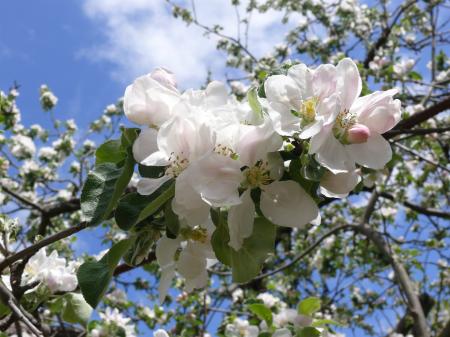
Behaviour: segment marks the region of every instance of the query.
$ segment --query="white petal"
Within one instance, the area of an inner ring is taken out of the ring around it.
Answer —
[[[392,156],[392,151],[389,142],[380,135],[376,133],[372,133],[372,134],[368,139],[366,143],[358,144],[352,144],[347,146],[348,150],[347,151],[354,161],[363,166],[374,169],[381,169],[391,160]]]
[[[168,157],[165,152],[159,151],[155,152],[154,152],[145,158],[141,161],[141,164],[147,166],[166,166],[170,164],[170,160],[169,162]]]
[[[165,298],[167,295],[168,291],[170,288],[172,281],[175,276],[175,266],[174,264],[166,267],[161,268],[161,275],[158,286],[159,296],[160,303],[163,303]]]
[[[291,113],[291,109],[286,105],[279,103],[274,102],[269,104],[266,104],[267,101],[261,100],[263,106],[267,109],[270,120],[271,119],[273,126],[277,133],[283,136],[291,136],[298,132],[300,128],[300,118]]]
[[[229,96],[227,90],[227,89],[224,83],[217,81],[211,81],[207,86],[205,90],[206,98],[206,102],[208,106],[213,107],[217,106],[224,105],[227,103]]]
[[[183,173],[187,177],[185,178],[193,188],[201,197],[204,201],[215,207],[237,205],[240,201],[238,191],[239,186],[243,179],[243,175],[240,169],[241,165],[240,162],[229,157],[212,152],[212,153],[191,164]]]
[[[358,69],[355,63],[349,58],[345,58],[339,62],[336,68],[338,77],[337,88],[341,98],[342,109],[350,109],[350,108],[355,100],[361,94],[362,84]]]
[[[317,119],[317,120],[310,124],[306,126],[300,134],[299,137],[302,139],[308,139],[317,134],[322,130],[323,124],[323,120],[321,119]]]
[[[159,329],[157,330],[153,333],[153,337],[169,337],[168,333],[165,330]]]
[[[265,186],[261,194],[260,206],[263,215],[275,224],[282,226],[300,228],[317,218],[319,210],[315,202],[303,189],[300,185],[293,181],[275,181],[269,185]]]
[[[350,156],[345,146],[338,141],[331,132],[327,137],[320,147],[316,154],[316,159],[319,163],[327,168],[334,173],[346,172],[355,168],[354,164],[355,160]]]
[[[288,76],[293,79],[296,83],[299,89],[300,93],[300,99],[306,99],[314,96],[313,86],[313,82],[314,70],[310,69],[304,64],[299,64],[291,67],[288,71]]]
[[[313,76],[312,83],[314,95],[313,96],[323,99],[331,95],[336,92],[337,78],[337,72],[336,67],[330,64],[324,64],[315,69]]]
[[[158,131],[152,128],[148,128],[141,131],[138,137],[135,141],[132,148],[134,157],[137,162],[142,162],[146,158],[153,153],[158,151],[157,141],[157,137]]]
[[[228,223],[230,238],[229,246],[238,251],[242,246],[243,242],[245,238],[250,237],[253,231],[253,225],[255,214],[255,206],[251,197],[251,190],[246,190],[241,196],[241,204],[236,206],[231,207],[228,213]]]
[[[156,245],[155,253],[157,261],[160,267],[163,268],[174,264],[175,254],[177,250],[180,246],[180,239],[171,239],[163,235],[158,241]]]
[[[301,101],[301,93],[299,88],[295,81],[291,77],[283,75],[273,75],[268,78],[264,84],[266,96],[270,103],[281,103],[296,111],[299,109]]]
[[[392,97],[399,91],[396,89],[392,89],[387,91],[377,91],[369,95],[358,98],[351,107],[350,112],[358,116],[358,122],[367,126],[372,131],[381,134],[393,128],[398,123],[401,118],[401,103],[398,99],[394,100]]]
[[[241,129],[242,130],[239,142],[236,148],[236,151],[239,156],[239,160],[244,164],[242,165],[252,166],[259,160],[265,159],[268,153],[278,151],[282,146],[283,140],[274,130],[270,121],[266,121],[263,125],[257,126],[243,125]]]
[[[157,178],[142,178],[138,181],[137,186],[137,192],[142,195],[150,195],[153,193],[166,182],[171,179],[169,176],[165,175],[161,176],[163,177]]]
[[[320,192],[327,197],[336,198],[342,198],[347,196],[355,187],[361,180],[361,177],[358,170],[354,170],[347,173],[342,173],[334,174],[330,171],[326,171],[326,172],[321,179],[320,184]]]
[[[272,337],[292,337],[291,331],[286,328],[281,328],[283,329],[278,329],[273,333]]]

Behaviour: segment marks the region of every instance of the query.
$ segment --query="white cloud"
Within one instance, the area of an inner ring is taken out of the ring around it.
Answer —
[[[225,55],[215,49],[215,40],[206,38],[201,29],[192,25],[188,27],[180,20],[173,18],[170,9],[164,0],[84,0],[83,11],[99,29],[105,41],[97,45],[88,47],[81,52],[83,56],[95,61],[108,61],[114,65],[113,77],[125,83],[129,82],[137,76],[148,72],[159,65],[171,70],[176,74],[181,87],[198,86],[204,83],[208,69],[212,70],[216,78],[220,79],[224,74]],[[288,27],[280,24],[283,13],[272,11],[262,14],[252,14],[249,38],[249,46],[253,53],[260,56],[270,52],[274,44],[282,42]],[[237,30],[236,15],[234,10],[229,1],[221,0],[196,0],[197,16],[200,22],[207,25],[219,24],[225,27],[225,34],[235,35]]]

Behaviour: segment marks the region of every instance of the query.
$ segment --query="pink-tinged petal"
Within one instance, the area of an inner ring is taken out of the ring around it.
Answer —
[[[324,196],[332,198],[343,198],[347,196],[356,186],[361,180],[361,178],[359,170],[355,170],[347,173],[342,173],[334,174],[330,171],[326,171],[320,181],[320,191]]]
[[[346,150],[345,146],[338,141],[334,136],[331,131],[323,142],[319,149],[316,153],[316,160],[323,166],[327,168],[334,173],[346,172],[355,169],[355,160],[350,156]]]
[[[275,132],[270,121],[267,121],[263,124],[259,126],[242,125],[239,141],[236,147],[236,151],[239,156],[239,161],[245,165],[250,166],[254,165],[258,161],[266,158],[267,153],[278,151],[282,146],[282,137]]]
[[[152,128],[148,128],[141,131],[139,135],[135,141],[132,148],[134,157],[137,162],[142,162],[146,158],[153,153],[158,151],[157,141],[157,137],[158,131]]]
[[[216,207],[236,205],[240,203],[238,189],[244,178],[240,169],[241,165],[238,161],[226,156],[218,154],[213,152],[190,165],[183,173],[183,179],[186,179],[199,196],[207,203],[212,206]]]
[[[176,91],[176,87],[177,85],[175,75],[170,71],[166,69],[162,68],[157,68],[151,73],[151,77],[162,85],[171,90]]]
[[[321,132],[318,133],[311,137],[310,144],[309,153],[312,154],[317,153],[324,143],[327,141],[328,137],[332,137],[332,125],[327,125],[322,128]]]
[[[337,94],[333,94],[328,97],[321,100],[317,106],[317,118],[322,118],[326,125],[334,123],[341,109],[339,97]]]
[[[376,169],[381,169],[391,160],[392,156],[392,151],[389,142],[385,140],[382,136],[376,133],[372,133],[372,135],[368,138],[367,142],[360,144],[353,144],[346,146],[347,153],[352,157],[355,162],[365,167]]]
[[[301,228],[318,217],[319,210],[315,202],[303,189],[299,184],[293,181],[275,181],[269,185],[265,186],[261,193],[260,208],[265,217],[275,224],[282,226],[290,227]]]
[[[337,82],[337,90],[341,98],[342,110],[346,109],[350,109],[353,103],[360,94],[362,88],[362,84],[360,76],[359,71],[355,63],[349,58],[345,58],[339,62],[336,68],[337,70],[338,81]]]
[[[271,103],[280,103],[285,105],[291,109],[298,110],[300,106],[301,100],[301,93],[299,88],[295,81],[291,77],[283,75],[273,75],[268,78],[265,82],[264,86],[267,99]]]
[[[396,89],[392,89],[387,91],[377,91],[369,95],[358,98],[354,103],[350,111],[350,112],[358,116],[358,122],[365,125],[375,132],[381,134],[393,128],[401,119],[401,102],[397,99],[393,100],[393,96],[399,91]]]
[[[336,67],[330,64],[324,64],[315,69],[312,82],[313,90],[314,93],[313,96],[323,99],[330,96],[336,92],[337,78],[337,72]]]
[[[253,225],[255,214],[255,208],[251,195],[249,188],[241,196],[241,204],[231,207],[228,213],[228,225],[230,237],[229,246],[238,251],[242,246],[243,242],[245,238],[250,237],[253,231]]]
[[[165,175],[161,176],[163,177],[157,178],[141,178],[138,183],[137,186],[137,192],[142,195],[150,195],[152,194],[160,187],[166,182],[171,179],[169,176]]]
[[[288,71],[287,75],[295,81],[299,89],[300,89],[301,99],[306,99],[314,96],[315,94],[313,88],[314,70],[310,69],[304,64],[299,64],[291,67]]]

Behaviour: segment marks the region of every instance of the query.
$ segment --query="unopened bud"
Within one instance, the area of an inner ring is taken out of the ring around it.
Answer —
[[[347,130],[346,136],[346,140],[351,144],[359,144],[367,142],[367,141],[371,134],[370,129],[366,126],[362,124],[355,124]]]

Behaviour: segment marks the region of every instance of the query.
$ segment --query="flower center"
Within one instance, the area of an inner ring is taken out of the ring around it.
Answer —
[[[314,122],[316,114],[316,109],[318,102],[318,98],[316,97],[312,97],[308,99],[303,101],[300,108],[300,116],[302,119],[302,124],[306,125],[311,123]]]
[[[242,186],[246,188],[252,188],[250,189],[261,187],[269,184],[273,181],[270,177],[270,173],[268,169],[268,162],[258,161],[255,166],[247,168],[244,171],[245,180]]]
[[[206,229],[202,227],[198,226],[196,226],[192,228],[190,227],[184,227],[180,229],[180,234],[181,234],[183,238],[194,241],[202,243],[206,243],[208,239],[208,234]]]
[[[335,123],[333,127],[333,133],[336,138],[337,139],[343,144],[349,144],[349,141],[347,139],[347,135],[348,131],[352,126],[356,124],[356,115],[352,114],[347,110],[342,110],[339,114],[336,119]]]
[[[238,154],[232,150],[233,149],[225,145],[219,144],[217,144],[214,148],[214,152],[220,155],[224,156],[229,157],[232,159],[238,159]]]
[[[176,155],[172,152],[170,157],[169,158],[170,163],[165,172],[165,175],[175,178],[179,176],[184,169],[186,169],[189,163],[189,160],[180,155]]]

